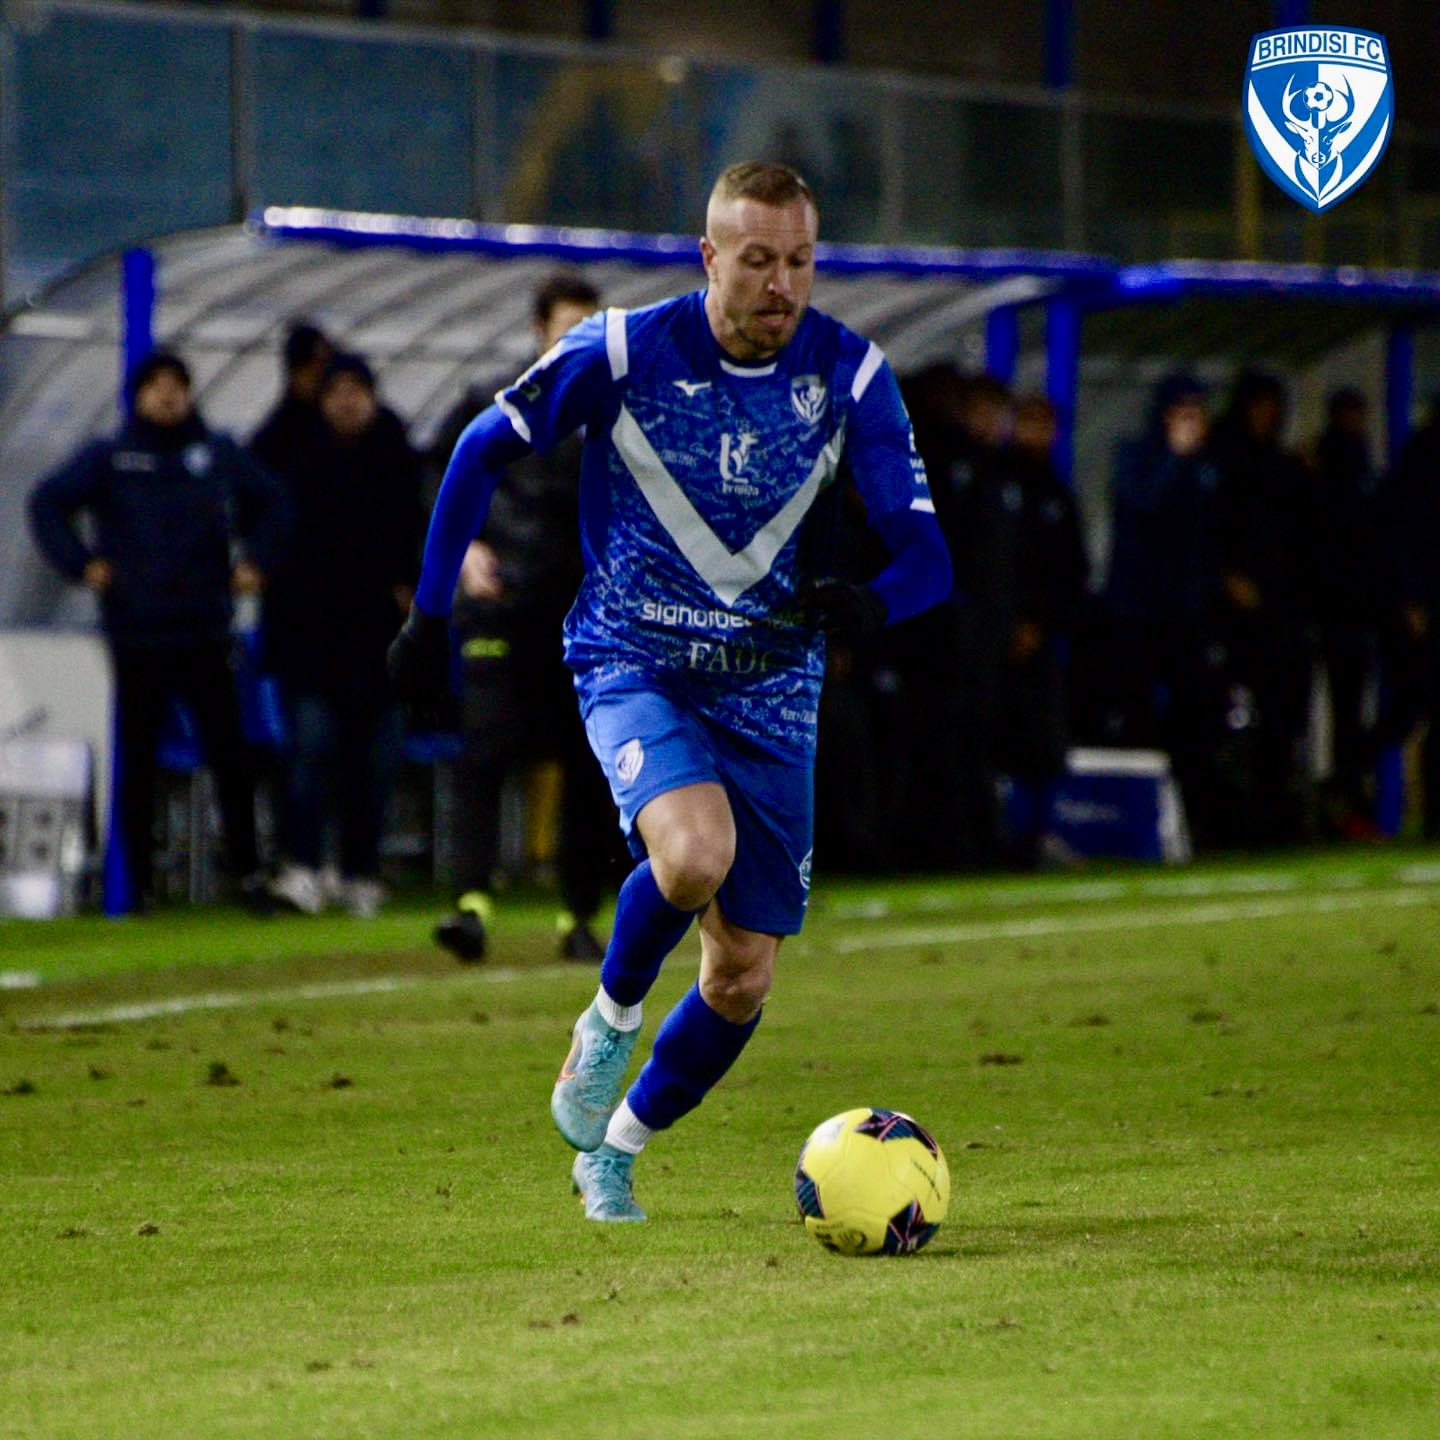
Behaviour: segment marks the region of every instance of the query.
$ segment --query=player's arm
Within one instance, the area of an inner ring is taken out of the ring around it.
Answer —
[[[904,509],[870,517],[870,522],[890,553],[890,563],[870,584],[885,606],[886,623],[896,623],[937,605],[950,596],[953,584],[953,569],[948,547],[933,513]]]
[[[415,601],[389,653],[389,671],[399,697],[419,703],[434,699],[448,688],[449,658],[448,620],[457,578],[467,546],[483,529],[491,500],[504,468],[533,449],[544,452],[588,420],[604,396],[610,380],[603,314],[579,325],[464,428],[449,459],[430,520]]]
[[[494,490],[505,466],[528,452],[530,446],[520,438],[497,405],[484,410],[462,432],[445,471],[430,520],[419,582],[408,614],[388,653],[387,664],[393,688],[400,699],[422,706],[442,699],[449,690],[449,617],[456,580],[467,544],[483,525]]]
[[[853,409],[845,455],[866,508],[869,522],[890,556],[888,565],[866,585],[826,579],[815,583],[800,599],[816,626],[836,635],[861,635],[907,618],[945,600],[951,594],[953,571],[948,547],[937,521],[923,464],[914,445],[910,424],[889,364],[879,360]]]

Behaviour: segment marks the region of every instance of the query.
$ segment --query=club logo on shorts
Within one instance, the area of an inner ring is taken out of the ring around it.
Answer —
[[[1374,32],[1335,26],[1309,26],[1258,33],[1253,37],[1244,82],[1244,121],[1251,146],[1264,172],[1294,200],[1316,214],[1347,195],[1371,174],[1381,157],[1394,125],[1394,91],[1384,37]]]
[[[813,847],[799,864],[798,873],[801,886],[807,893],[810,889],[811,883]]]
[[[616,753],[615,760],[616,772],[621,782],[628,785],[634,781],[643,767],[645,756],[644,747],[638,737],[623,744]]]
[[[812,426],[818,423],[824,412],[827,396],[827,387],[818,375],[806,375],[793,378],[791,384],[791,404],[797,416],[807,424]]]

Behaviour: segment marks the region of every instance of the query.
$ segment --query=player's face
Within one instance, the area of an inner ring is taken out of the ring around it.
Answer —
[[[765,360],[778,352],[793,337],[809,301],[814,278],[817,215],[804,198],[779,207],[747,199],[712,204],[701,248],[709,283],[705,306],[712,330],[721,346],[739,361]]]
[[[574,326],[595,313],[596,307],[588,302],[572,300],[559,300],[554,304],[545,322],[536,325],[537,342],[541,354],[547,353]]]

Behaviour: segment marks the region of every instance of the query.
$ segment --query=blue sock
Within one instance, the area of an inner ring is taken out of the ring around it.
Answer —
[[[759,1022],[759,1014],[743,1024],[732,1023],[713,1010],[702,997],[697,982],[668,1015],[657,1032],[652,1054],[628,1093],[627,1101],[636,1118],[653,1130],[666,1129],[699,1104],[739,1056]]]
[[[603,989],[619,1006],[637,1005],[649,991],[666,957],[685,935],[695,915],[677,908],[664,899],[654,879],[650,859],[644,860],[633,870],[620,889],[612,933],[599,976]]]

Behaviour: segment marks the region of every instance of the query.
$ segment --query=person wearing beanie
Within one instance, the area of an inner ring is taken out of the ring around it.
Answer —
[[[228,437],[209,430],[195,407],[189,369],[179,355],[158,349],[141,360],[126,380],[127,419],[117,436],[92,442],[34,489],[29,504],[30,525],[38,547],[60,572],[95,593],[113,658],[116,687],[119,819],[132,897],[142,907],[153,890],[152,854],[157,745],[172,695],[182,700],[194,715],[207,764],[214,774],[224,830],[227,866],[251,908],[264,908],[265,887],[256,841],[253,774],[230,663],[233,596],[259,593],[280,560],[289,526],[284,498],[274,480]],[[83,511],[93,522],[93,541],[84,538],[74,522]]]
[[[287,474],[320,421],[318,400],[321,384],[334,356],[334,346],[324,332],[311,321],[300,319],[292,322],[287,331],[283,348],[284,388],[277,402],[250,441],[250,451],[260,463],[278,477]]]
[[[386,681],[385,654],[392,633],[409,606],[419,566],[421,463],[398,416],[380,401],[372,367],[359,355],[335,353],[317,392],[317,422],[281,475],[295,513],[295,544],[271,591],[266,620],[267,653],[282,684],[291,723],[280,828],[285,861],[271,891],[278,900],[303,913],[316,913],[335,899],[359,918],[373,917],[381,902],[380,847],[388,801],[402,756],[401,718]],[[338,831],[338,883],[328,880],[327,841],[331,825]]]

